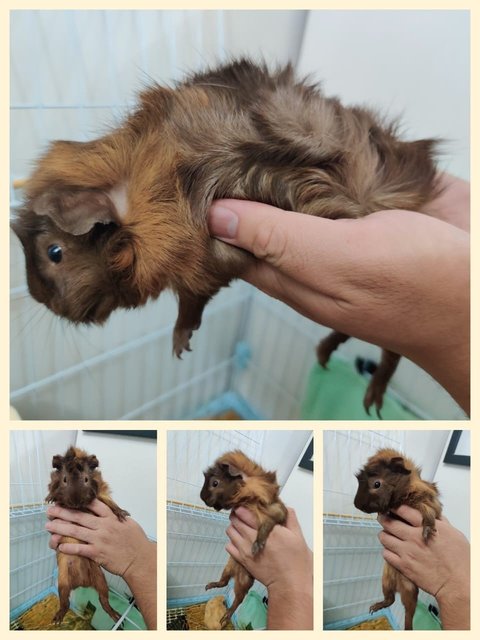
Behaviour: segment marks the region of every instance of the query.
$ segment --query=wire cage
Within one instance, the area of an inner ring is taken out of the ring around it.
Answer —
[[[171,337],[176,314],[176,301],[168,292],[138,311],[116,311],[103,327],[73,327],[34,301],[27,292],[23,252],[16,237],[11,233],[11,402],[24,419],[184,419],[234,410],[240,418],[299,419],[310,370],[315,362],[315,346],[328,331],[241,282],[223,290],[207,307],[201,327],[192,338],[193,352],[179,361],[172,357]],[[11,204],[14,209],[23,199],[16,180],[28,177],[33,162],[53,139],[89,140],[102,134],[135,105],[137,91],[152,81],[169,84],[182,78],[184,74],[241,54],[261,58],[274,65],[299,59],[307,11],[11,11]],[[459,419],[465,417],[448,395],[428,375],[403,359],[390,387],[396,398],[419,417]],[[352,365],[358,356],[378,359],[378,349],[352,340],[341,348],[340,355]]]
[[[10,628],[17,630],[30,629],[34,630],[59,628],[52,625],[53,616],[58,608],[57,571],[56,554],[48,547],[49,535],[45,528],[47,505],[44,501],[50,477],[52,456],[76,444],[78,434],[74,431],[58,432],[18,430],[10,432]],[[110,603],[121,615],[120,621],[114,622],[103,610],[93,589],[79,588],[70,593],[70,609],[60,627],[64,629],[113,630],[142,630],[146,627],[129,588],[123,579],[104,570],[109,590]]]
[[[168,431],[167,450],[168,461],[167,472],[167,616],[169,624],[180,617],[191,615],[191,611],[217,595],[224,595],[227,607],[233,602],[233,581],[224,589],[204,590],[207,583],[218,580],[229,556],[224,548],[228,540],[225,531],[229,523],[228,513],[216,511],[206,506],[200,498],[200,491],[203,484],[203,473],[222,453],[238,449],[270,471],[273,460],[265,445],[268,438],[272,438],[272,432],[257,431],[219,430],[181,431]],[[266,610],[264,602],[267,589],[256,581],[243,603],[231,618],[235,629],[248,628],[253,619],[254,629],[266,628],[258,623],[259,618],[266,625]],[[277,443],[282,453],[277,459],[277,479],[281,487],[286,483],[310,432],[289,432],[289,440],[286,432],[277,432]],[[255,608],[256,614],[252,613],[250,606]],[[302,500],[302,496],[296,496],[296,500]]]
[[[369,628],[389,629],[400,630],[404,628],[404,609],[398,593],[393,605],[370,616],[368,607],[382,599],[381,580],[383,569],[382,547],[377,536],[381,529],[375,515],[363,514],[355,508],[353,502],[358,485],[354,475],[379,448],[391,448],[408,455],[407,447],[411,447],[416,432],[395,431],[324,431],[324,502],[323,506],[324,574],[324,628],[329,630],[336,629],[349,629],[368,620]],[[433,612],[439,611],[435,598],[420,590],[419,601]],[[448,432],[435,432],[440,453]],[[422,478],[433,479],[435,460]],[[430,447],[430,458],[435,459],[436,452]]]

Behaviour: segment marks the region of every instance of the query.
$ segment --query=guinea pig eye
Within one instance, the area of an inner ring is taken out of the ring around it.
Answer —
[[[212,483],[212,487],[214,487],[214,488],[218,486],[219,485],[219,481],[217,480],[213,480]]]
[[[382,483],[378,480],[374,482],[374,488],[376,489],[380,488],[381,484]]]
[[[48,257],[52,263],[57,263],[61,262],[63,256],[63,252],[61,247],[57,244],[53,244],[48,247],[47,252]]]

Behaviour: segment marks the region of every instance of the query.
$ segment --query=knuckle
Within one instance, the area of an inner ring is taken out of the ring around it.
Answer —
[[[277,224],[272,220],[265,220],[255,234],[252,245],[252,253],[259,259],[265,260],[274,264],[281,262],[286,250],[288,243],[288,235],[283,227]]]

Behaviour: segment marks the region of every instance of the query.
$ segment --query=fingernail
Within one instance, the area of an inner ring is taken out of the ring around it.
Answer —
[[[238,226],[238,217],[236,213],[229,209],[221,205],[213,205],[210,210],[208,223],[211,234],[219,238],[232,239],[236,237],[237,228]]]

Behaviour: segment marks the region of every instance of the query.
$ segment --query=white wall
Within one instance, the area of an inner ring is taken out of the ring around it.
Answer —
[[[406,138],[440,137],[447,141],[442,147],[441,163],[449,172],[469,180],[469,96],[470,76],[469,11],[413,10],[395,10],[373,11],[361,11],[309,11],[306,32],[298,67],[301,73],[312,73],[320,80],[327,95],[336,95],[348,103],[363,103],[379,109],[393,116],[401,116]]]
[[[438,485],[444,513],[453,526],[460,530],[470,540],[470,512],[471,508],[470,495],[470,467],[448,464],[443,462],[450,438],[449,437],[442,452],[441,460],[434,476],[434,480]]]
[[[109,484],[112,491],[112,497],[119,506],[127,510],[130,514],[142,527],[147,535],[156,539],[157,533],[157,502],[156,495],[157,451],[156,440],[114,434],[96,433],[85,431],[79,431],[77,435],[76,446],[96,455],[100,463],[99,468],[105,481]]]
[[[312,472],[298,466],[302,458],[304,452],[308,446],[311,434],[310,432],[308,439],[299,456],[294,467],[285,483],[281,492],[281,497],[287,506],[295,509],[296,515],[306,541],[309,547],[314,551],[314,528],[315,514],[319,512],[314,503],[314,476]]]

